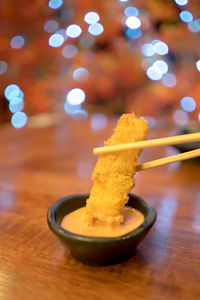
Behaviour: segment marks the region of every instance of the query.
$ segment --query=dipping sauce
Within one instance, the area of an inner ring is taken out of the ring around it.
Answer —
[[[133,208],[129,207],[124,207],[121,209],[121,213],[124,219],[125,220],[121,223],[108,224],[108,223],[97,220],[91,225],[87,225],[84,221],[86,211],[86,207],[83,207],[65,216],[62,221],[61,226],[65,229],[73,233],[87,236],[100,237],[116,237],[124,235],[140,226],[144,221],[144,215],[139,211]]]

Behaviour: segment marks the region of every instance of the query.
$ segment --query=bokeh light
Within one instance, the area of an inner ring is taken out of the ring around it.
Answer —
[[[187,124],[189,120],[188,114],[184,111],[180,109],[176,110],[173,114],[173,119],[176,124],[180,126],[183,126]]]
[[[200,22],[198,20],[200,19],[193,21],[187,24],[188,28],[191,32],[196,33],[200,31]]]
[[[87,69],[85,68],[76,68],[78,69],[74,70],[73,75],[73,79],[77,81],[82,82],[87,80],[89,76],[89,73]]]
[[[170,73],[167,73],[163,75],[162,80],[162,84],[167,87],[171,88],[175,86],[176,84],[176,79],[175,75],[174,75]]]
[[[127,27],[129,27],[131,29],[136,29],[140,27],[141,26],[141,22],[139,18],[134,16],[129,16],[131,17],[128,17],[125,23],[126,23]]]
[[[145,56],[149,57],[154,55],[155,54],[155,50],[153,45],[149,43],[144,43],[141,48],[141,50],[144,56]]]
[[[72,114],[72,118],[77,121],[87,120],[86,119],[88,118],[88,114],[86,110],[82,109],[79,109],[75,110]]]
[[[198,113],[198,120],[200,123],[200,113]]]
[[[176,4],[180,5],[181,6],[186,5],[188,2],[188,0],[175,0]]]
[[[51,20],[47,21],[44,25],[44,30],[49,33],[51,33],[55,32],[58,28],[59,25],[58,24],[55,20]]]
[[[161,41],[157,41],[159,42],[156,42],[154,46],[155,50],[155,52],[159,55],[164,55],[168,54],[168,48],[167,44]]]
[[[88,12],[84,17],[84,21],[89,24],[93,24],[97,23],[100,19],[99,15],[95,12]]]
[[[127,17],[135,16],[136,18],[138,16],[139,12],[137,8],[133,6],[129,6],[125,8],[124,13],[126,16]]]
[[[128,28],[125,33],[126,37],[132,40],[136,40],[140,38],[142,35],[142,30],[141,32],[140,28],[136,29],[132,29]]]
[[[49,7],[53,9],[57,9],[61,7],[63,3],[63,1],[61,0],[49,0],[49,4],[48,2]]]
[[[84,102],[85,100],[85,94],[83,90],[78,88],[75,88],[73,89],[67,93],[66,98],[66,100],[69,104],[74,105],[78,105]]]
[[[153,67],[155,68],[159,68],[161,73],[163,73],[161,74],[167,73],[168,69],[168,66],[166,62],[162,60],[157,60],[153,63]]]
[[[197,70],[200,72],[200,61],[199,59],[196,63]]]
[[[10,98],[10,93],[15,90],[19,90],[20,92],[20,89],[17,85],[13,84],[9,85],[8,85],[5,90],[4,93],[6,99],[9,100]]]
[[[23,37],[19,35],[14,37],[13,37],[10,42],[11,47],[15,49],[19,49],[23,47],[25,41]]]
[[[161,79],[162,77],[162,73],[160,69],[156,67],[151,66],[151,67],[148,68],[146,72],[146,75],[152,80],[156,81]]]
[[[192,21],[193,20],[193,16],[192,13],[191,13],[188,11],[182,11],[179,15],[181,20],[186,23],[188,23]]]
[[[12,98],[9,104],[9,108],[12,113],[14,113],[22,111],[24,107],[24,102],[22,98],[18,97],[13,97],[15,98]]]
[[[19,129],[25,126],[28,120],[28,119],[27,115],[23,112],[17,112],[12,116],[11,121],[11,122],[13,126],[14,127],[18,129]]]
[[[130,0],[117,0],[120,2],[128,2]]]
[[[64,108],[65,112],[69,115],[72,115],[76,110],[80,110],[81,108],[81,104],[75,105],[71,105],[67,100],[64,104]]]
[[[62,50],[62,55],[67,58],[71,58],[70,59],[74,57],[75,57],[78,52],[78,50],[76,46],[72,45],[69,45],[65,46]]]
[[[191,97],[183,97],[180,102],[182,108],[187,112],[192,112],[194,111],[196,107],[196,103],[194,99]]]
[[[62,35],[56,33],[52,35],[51,35],[49,39],[49,46],[56,48],[61,46],[64,42],[64,39]]]
[[[76,38],[81,35],[82,31],[81,27],[80,26],[76,24],[71,24],[73,25],[69,25],[66,30],[66,35],[71,38]]]
[[[96,24],[91,24],[88,29],[88,32],[93,35],[96,36],[97,36],[103,33],[104,29],[103,25],[99,23],[94,23]]]
[[[96,113],[98,114],[94,114],[91,116],[90,125],[92,130],[95,131],[100,131],[106,128],[107,124],[108,121],[106,116],[105,115],[101,113]]]
[[[64,38],[64,42],[65,41],[67,40],[66,31],[65,29],[60,29],[62,28],[59,29],[54,33],[59,34]]]
[[[9,102],[11,100],[15,97],[17,97],[23,99],[24,97],[24,93],[19,89],[12,89],[14,90],[10,91],[8,98]]]
[[[0,61],[0,75],[3,75],[7,70],[7,63],[4,61]]]

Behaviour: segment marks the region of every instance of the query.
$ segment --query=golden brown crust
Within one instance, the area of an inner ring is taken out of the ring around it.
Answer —
[[[92,223],[96,219],[110,223],[123,221],[123,218],[120,213],[121,208],[128,202],[128,193],[131,191],[135,184],[134,176],[135,174],[135,169],[138,163],[141,149],[137,149],[135,150],[131,150],[105,154],[101,154],[94,169],[92,176],[94,183],[89,197],[87,201],[87,214],[86,218],[88,223]],[[129,114],[123,114],[119,120],[112,136],[104,143],[106,146],[111,145],[134,142],[138,141],[145,140],[148,134],[148,122],[143,117],[139,118],[135,117],[134,113]]]

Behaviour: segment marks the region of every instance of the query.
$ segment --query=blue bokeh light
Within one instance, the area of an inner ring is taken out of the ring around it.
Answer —
[[[65,111],[68,115],[72,115],[75,111],[81,109],[81,105],[80,104],[76,105],[72,105],[69,103],[67,102],[69,101],[65,101],[64,108]]]
[[[155,68],[152,66],[148,68],[146,72],[146,75],[152,80],[156,81],[161,79],[162,77],[162,73],[159,68]]]
[[[88,29],[88,32],[93,35],[96,36],[97,36],[103,33],[104,29],[103,25],[99,23],[94,23],[96,24],[91,24]]]
[[[167,44],[161,41],[157,41],[159,42],[156,42],[154,46],[155,50],[155,52],[159,55],[164,55],[168,54],[168,48]]]
[[[136,29],[140,27],[141,26],[141,22],[139,18],[134,16],[129,16],[131,17],[128,17],[125,23],[126,23],[127,27],[129,27],[131,29]]]
[[[168,66],[166,62],[162,60],[157,60],[153,63],[153,67],[155,68],[159,68],[162,74],[167,73],[168,71]]]
[[[55,20],[51,20],[47,21],[44,25],[44,30],[49,33],[51,33],[55,32],[58,28],[59,25],[58,24]]]
[[[175,0],[176,4],[181,5],[179,6],[183,6],[187,4],[188,2],[188,0]]]
[[[78,88],[75,88],[73,89],[67,93],[66,98],[66,100],[69,104],[74,105],[78,105],[84,102],[85,100],[85,94],[83,90]]]
[[[24,102],[22,98],[18,97],[13,97],[15,98],[12,98],[9,104],[9,108],[12,113],[14,113],[22,111],[24,107]]]
[[[28,119],[27,115],[23,112],[17,112],[12,116],[11,121],[11,122],[13,126],[14,127],[18,129],[19,129],[25,126],[28,120]]]
[[[193,17],[192,13],[191,13],[188,11],[182,11],[179,15],[181,20],[186,23],[188,23],[192,21],[193,21]]]
[[[139,12],[137,8],[133,6],[129,6],[125,8],[124,13],[126,16],[127,17],[135,16],[136,18],[138,16]]]
[[[174,75],[170,73],[167,73],[163,75],[162,80],[162,84],[167,87],[171,88],[175,86],[176,84],[176,79],[175,75]]]
[[[142,30],[141,32],[140,28],[136,29],[132,29],[128,28],[125,33],[126,37],[132,40],[136,40],[140,38],[142,35]]]
[[[200,61],[199,59],[196,63],[197,70],[200,72]]]
[[[16,36],[12,38],[10,42],[10,46],[15,49],[19,49],[23,47],[25,41],[23,37],[19,35],[20,36]]]
[[[88,118],[88,114],[87,111],[81,108],[76,110],[72,113],[72,118],[77,121],[82,121],[87,119]]]
[[[200,31],[200,19],[196,19],[198,20],[195,20],[187,24],[188,28],[191,32],[196,33]]]
[[[87,69],[85,68],[76,68],[78,69],[74,70],[73,75],[73,79],[77,81],[82,82],[88,79],[89,75],[89,73]]]
[[[198,120],[200,123],[200,113],[198,113]]]
[[[188,114],[184,111],[180,109],[176,110],[173,114],[173,119],[176,124],[180,126],[184,126],[188,123],[189,119]]]
[[[99,15],[95,12],[88,12],[84,17],[84,21],[88,24],[93,24],[97,23],[100,19]]]
[[[0,75],[3,75],[7,70],[7,63],[4,61],[0,61]]]
[[[9,96],[11,92],[15,90],[19,90],[20,92],[20,89],[17,85],[13,84],[9,85],[8,85],[5,90],[4,93],[6,99],[9,100]]]
[[[82,31],[81,27],[80,26],[76,24],[71,24],[73,25],[69,25],[66,30],[66,35],[71,38],[76,38],[81,35]]]
[[[24,97],[24,93],[19,89],[12,89],[14,90],[10,91],[8,98],[9,102],[11,100],[15,97],[17,97],[23,99]]]
[[[61,7],[63,3],[63,1],[61,0],[49,0],[48,6],[52,9],[57,9]]]
[[[51,35],[49,39],[49,46],[56,48],[61,46],[64,42],[64,39],[62,35],[56,33],[52,35]]]
[[[153,45],[149,43],[144,43],[141,48],[141,50],[144,56],[145,56],[149,57],[154,55],[155,54],[155,50]]]
[[[193,112],[196,108],[196,104],[195,100],[191,97],[183,97],[180,102],[182,108],[187,112]]]
[[[72,45],[69,45],[65,46],[62,50],[62,55],[65,57],[70,59],[75,57],[78,52],[78,50],[76,46]]]

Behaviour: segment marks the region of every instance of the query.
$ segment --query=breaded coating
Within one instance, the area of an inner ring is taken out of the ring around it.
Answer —
[[[87,211],[85,220],[89,226],[90,225],[97,220],[110,223],[111,224],[117,222],[123,222],[123,217],[121,214],[121,209],[128,201],[128,194],[135,185],[135,181],[134,177],[135,173],[135,169],[138,163],[141,149],[137,149],[135,150],[130,150],[105,154],[101,154],[97,162],[92,175],[93,185],[90,196],[87,200],[86,211]],[[139,118],[135,117],[134,113],[123,114],[119,120],[113,134],[104,144],[106,146],[145,140],[148,134],[148,122],[143,117]]]

